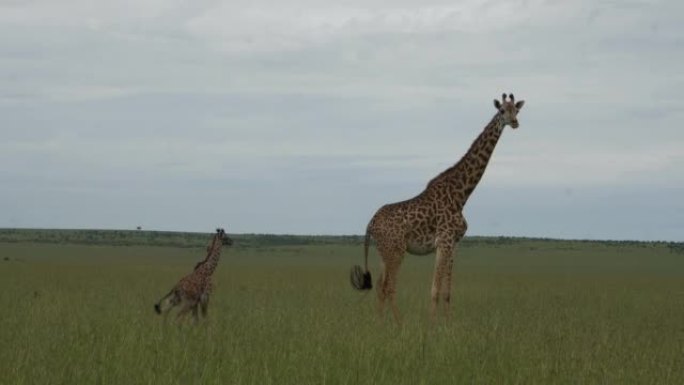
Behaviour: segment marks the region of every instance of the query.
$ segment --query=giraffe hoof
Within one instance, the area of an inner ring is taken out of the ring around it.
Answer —
[[[161,314],[160,304],[159,306],[159,304],[155,304],[154,307],[155,311],[157,314]]]

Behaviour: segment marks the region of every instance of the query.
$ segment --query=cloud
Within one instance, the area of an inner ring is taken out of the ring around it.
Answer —
[[[577,211],[589,200],[597,213],[600,205],[589,193],[598,189],[636,191],[631,204],[649,207],[654,199],[673,201],[673,195],[657,195],[642,187],[681,189],[683,94],[676,89],[683,84],[680,15],[683,5],[674,1],[589,2],[517,1],[465,2],[355,1],[336,4],[314,1],[258,2],[178,1],[101,2],[40,0],[27,2],[2,2],[0,15],[0,163],[14,166],[0,169],[6,188],[0,195],[11,223],[77,227],[122,226],[138,212],[146,212],[146,227],[202,229],[203,214],[213,216],[208,202],[220,195],[240,207],[224,209],[243,231],[355,232],[382,203],[407,198],[420,191],[431,177],[457,161],[494,113],[490,100],[506,91],[528,101],[520,116],[521,129],[504,133],[477,194],[503,200],[497,210],[506,214],[507,196],[519,196],[519,205],[533,211],[546,195],[523,196],[530,187],[548,192],[574,188],[576,200],[557,210]],[[542,231],[546,216],[520,227],[490,227],[494,220],[472,227],[480,233]],[[579,217],[570,215],[558,234],[585,225]],[[193,203],[176,216],[168,210],[191,197]],[[67,216],[66,212],[82,212],[79,202],[89,205],[89,214]],[[483,205],[473,208],[478,215],[497,215]],[[618,212],[606,202],[606,216]],[[594,234],[620,235],[596,230]],[[624,234],[638,234],[622,227]]]

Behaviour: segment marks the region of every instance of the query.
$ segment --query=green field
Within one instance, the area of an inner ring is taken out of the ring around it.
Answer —
[[[468,238],[459,252],[455,268],[451,320],[430,324],[428,314],[434,256],[406,258],[400,271],[398,301],[405,323],[396,327],[389,317],[380,321],[375,313],[375,293],[353,292],[348,280],[349,267],[362,262],[361,238],[236,236],[236,247],[225,248],[215,278],[216,287],[206,321],[180,323],[157,316],[151,306],[202,258],[209,234],[126,232],[0,231],[0,384],[684,384],[684,253],[680,243],[580,242],[498,238]],[[373,248],[371,265],[374,279],[378,277],[377,257]]]

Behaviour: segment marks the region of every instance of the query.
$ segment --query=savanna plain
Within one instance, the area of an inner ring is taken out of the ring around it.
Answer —
[[[189,319],[182,322],[156,315],[152,305],[203,257],[211,234],[100,231],[0,230],[0,384],[535,384],[684,384],[684,246],[680,243],[575,241],[466,237],[456,256],[450,318],[442,316],[433,325],[428,316],[434,256],[406,256],[400,271],[397,296],[404,323],[396,326],[390,317],[377,317],[375,291],[363,293],[352,290],[348,276],[351,265],[362,264],[361,237],[310,237],[237,235],[233,247],[225,247],[216,273],[208,317],[195,324]],[[370,265],[374,280],[378,278],[378,256],[372,247]]]

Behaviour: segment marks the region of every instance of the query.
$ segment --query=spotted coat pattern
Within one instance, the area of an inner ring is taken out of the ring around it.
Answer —
[[[385,301],[389,301],[396,321],[400,323],[400,316],[395,301],[397,278],[400,265],[406,252],[416,255],[424,255],[437,251],[431,294],[431,315],[435,318],[440,297],[443,299],[447,316],[449,309],[454,251],[467,230],[467,223],[462,213],[463,208],[482,177],[505,126],[518,127],[517,115],[525,101],[515,102],[513,94],[508,101],[504,93],[502,101],[494,100],[497,112],[458,163],[444,171],[431,180],[420,194],[407,200],[382,206],[374,215],[367,226],[365,247],[366,271],[368,273],[368,248],[371,237],[376,241],[376,246],[381,258],[382,272],[376,284],[378,300],[378,310],[381,316],[384,312]]]
[[[198,307],[202,309],[202,314],[206,316],[209,298],[213,286],[211,278],[218,264],[220,257],[223,245],[232,245],[233,241],[228,237],[223,229],[217,229],[207,249],[207,255],[205,259],[197,264],[193,272],[180,279],[178,283],[173,287],[169,293],[165,296],[154,306],[157,313],[168,313],[174,306],[183,305],[177,316],[180,317],[191,311],[194,318],[197,319],[198,315]]]

